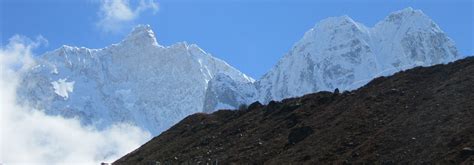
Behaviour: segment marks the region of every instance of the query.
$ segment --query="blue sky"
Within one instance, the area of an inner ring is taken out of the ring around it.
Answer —
[[[84,46],[91,48],[101,48],[120,41],[131,29],[135,24],[150,24],[155,32],[159,43],[163,45],[169,45],[181,41],[198,44],[201,48],[217,57],[222,59],[243,72],[257,79],[268,71],[302,36],[309,29],[322,19],[332,16],[348,15],[357,21],[371,27],[391,12],[408,7],[422,10],[436,22],[455,42],[461,54],[466,55],[474,55],[474,4],[472,0],[327,0],[320,1],[300,0],[181,0],[142,0],[142,6],[138,0],[129,2],[127,12],[121,12],[119,20],[113,20],[104,10],[105,0],[0,0],[0,33],[2,45],[6,44],[11,36],[18,34],[33,38],[40,35],[48,40],[48,44],[36,50],[37,55],[64,45]],[[128,0],[119,0],[126,3]]]

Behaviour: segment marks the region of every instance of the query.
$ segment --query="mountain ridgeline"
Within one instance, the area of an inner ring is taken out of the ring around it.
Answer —
[[[211,114],[199,113],[187,117],[180,122],[134,151],[118,160],[113,164],[269,164],[372,163],[378,164],[395,163],[413,163],[417,164],[428,163],[455,164],[464,163],[468,164],[474,161],[474,56],[447,64],[441,64],[429,67],[418,67],[397,73],[391,76],[377,78],[357,90],[341,92],[320,92],[280,101],[270,101],[266,106],[257,102],[238,110],[220,110]]]
[[[278,101],[284,98],[300,96],[310,93],[338,88],[342,91],[355,89],[380,76],[387,76],[399,71],[419,66],[428,66],[454,61],[460,57],[454,44],[434,22],[421,11],[408,8],[392,13],[373,27],[368,27],[356,22],[347,16],[333,17],[321,21],[303,35],[302,39],[266,74],[262,78],[255,80],[237,70],[225,62],[212,56],[194,44],[181,43],[165,46],[159,44],[150,26],[146,25],[137,26],[125,39],[120,42],[101,49],[92,49],[81,47],[64,46],[36,58],[37,66],[23,76],[18,95],[23,102],[35,108],[43,110],[48,114],[80,119],[83,125],[92,125],[101,129],[116,123],[130,123],[157,135],[187,116],[199,112],[210,113],[218,109],[235,109],[242,105],[251,103],[257,100],[265,104],[272,100]]]

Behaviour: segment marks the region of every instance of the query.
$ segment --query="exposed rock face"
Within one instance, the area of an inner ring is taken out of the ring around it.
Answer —
[[[473,148],[474,142],[474,56],[445,65],[437,65],[429,67],[418,67],[389,76],[377,78],[357,90],[342,93],[320,92],[296,98],[285,99],[280,102],[271,100],[268,105],[262,107],[259,103],[251,104],[248,109],[238,110],[220,110],[210,114],[195,114],[188,117],[134,151],[118,160],[113,164],[182,163],[194,164],[198,163],[239,164],[332,164],[349,163],[360,164],[410,163],[421,164],[426,163],[457,164],[474,162]]]
[[[301,96],[305,94],[320,91],[332,91],[336,88],[343,90],[353,90],[365,84],[376,77],[390,75],[396,72],[417,66],[428,66],[452,61],[458,58],[458,53],[454,44],[434,22],[421,11],[409,8],[392,13],[374,26],[370,28],[356,22],[347,16],[334,17],[323,20],[307,31],[301,40],[296,43],[289,53],[284,56],[271,70],[260,79],[254,83],[254,87],[244,90],[230,91],[232,90],[220,91],[221,87],[207,89],[210,91],[227,95],[245,95],[238,92],[257,93],[258,101],[266,103],[272,100],[279,100],[289,97]],[[217,97],[206,98],[207,102],[217,102],[216,106],[222,101]],[[232,105],[248,104],[252,102],[227,103],[225,104]],[[227,81],[219,83],[229,87],[231,82]],[[256,92],[247,92],[255,88]],[[219,109],[215,107],[210,109]]]
[[[207,84],[217,73],[231,77],[233,81],[249,83],[253,80],[221,60],[214,58],[194,44],[180,43],[167,47],[159,45],[151,28],[147,25],[142,25],[137,27],[121,42],[102,49],[93,49],[65,46],[43,55],[38,60],[38,66],[25,76],[19,95],[30,104],[39,109],[44,109],[48,114],[79,118],[83,124],[93,124],[101,128],[116,122],[129,122],[155,134],[160,133],[188,115],[202,111]]]

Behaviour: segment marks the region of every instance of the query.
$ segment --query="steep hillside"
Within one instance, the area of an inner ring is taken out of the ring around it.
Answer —
[[[474,56],[445,65],[437,65],[425,68],[419,67],[397,73],[393,76],[376,78],[365,86],[352,92],[320,92],[297,98],[285,99],[280,102],[271,101],[268,105],[263,106],[256,102],[241,110],[220,110],[211,114],[200,113],[189,116],[146,144],[115,162],[115,164],[180,163],[198,163],[227,164],[232,162],[240,164],[253,163],[261,164],[265,163],[274,164],[332,162],[374,162],[378,163],[409,162],[417,163],[426,162],[465,163],[474,161]]]

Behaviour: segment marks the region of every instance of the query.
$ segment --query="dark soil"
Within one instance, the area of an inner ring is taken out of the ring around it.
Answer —
[[[286,99],[280,102],[273,101],[265,106],[255,103],[242,110],[221,110],[211,114],[196,114],[189,116],[165,132],[149,141],[138,149],[119,159],[114,164],[240,164],[281,164],[362,163],[391,164],[408,163],[415,164],[426,163],[457,164],[461,163],[470,164],[474,163],[474,58],[470,57],[447,65],[439,65],[425,68],[419,67],[390,76],[377,78],[358,90],[343,93],[321,92],[297,98]]]

